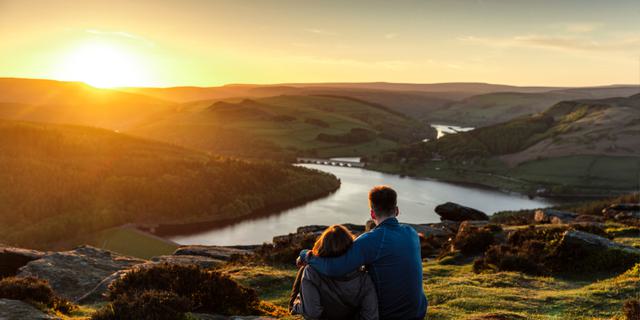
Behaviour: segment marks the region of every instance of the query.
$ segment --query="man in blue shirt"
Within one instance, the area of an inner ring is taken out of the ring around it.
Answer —
[[[379,315],[381,320],[401,320],[424,319],[427,307],[427,302],[422,285],[423,276],[419,237],[412,227],[400,224],[397,219],[399,212],[396,192],[388,186],[376,186],[369,193],[370,215],[377,225],[374,229],[358,237],[347,253],[340,257],[324,258],[314,256],[306,250],[301,251],[299,260],[307,263],[317,271],[331,277],[338,277],[349,273],[364,265],[367,267],[377,290],[379,306]]]

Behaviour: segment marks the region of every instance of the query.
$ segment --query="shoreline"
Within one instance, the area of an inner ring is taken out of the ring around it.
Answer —
[[[591,200],[613,197],[639,191],[637,190],[615,190],[615,192],[605,193],[555,193],[547,192],[531,195],[521,190],[501,187],[491,184],[483,183],[476,180],[458,180],[454,178],[442,178],[425,175],[405,174],[399,173],[398,170],[385,170],[384,168],[367,166],[363,169],[371,171],[397,175],[401,177],[409,177],[415,179],[429,180],[463,186],[467,186],[481,189],[497,191],[508,194],[515,194],[525,196],[531,199],[540,198],[554,200],[563,200],[567,201],[571,199],[578,201]],[[501,176],[488,174],[490,176],[495,177],[499,177]],[[484,174],[486,173],[473,172],[476,174]],[[519,180],[519,182],[525,184],[526,182]]]
[[[341,187],[340,183],[337,188],[326,192],[299,199],[293,202],[278,204],[256,210],[239,217],[229,218],[205,219],[184,223],[161,223],[152,225],[150,224],[136,224],[135,228],[149,233],[158,237],[165,238],[173,236],[185,235],[212,230],[219,229],[244,221],[254,220],[283,213],[284,211],[296,208],[307,204],[313,201],[324,198],[333,194]]]

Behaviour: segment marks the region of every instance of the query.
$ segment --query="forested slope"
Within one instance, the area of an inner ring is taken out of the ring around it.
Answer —
[[[256,210],[285,205],[325,195],[339,187],[339,182],[334,176],[307,169],[266,162],[256,163],[218,157],[166,144],[144,140],[102,129],[0,120],[0,219],[0,242],[38,248],[47,247],[56,241],[126,223],[165,223],[225,219],[247,216]]]

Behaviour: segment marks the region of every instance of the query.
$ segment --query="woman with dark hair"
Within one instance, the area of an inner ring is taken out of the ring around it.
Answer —
[[[332,278],[322,275],[309,266],[305,266],[299,270],[292,292],[290,303],[291,314],[302,314],[305,319],[352,320],[358,319],[365,320],[378,320],[378,305],[377,296],[373,282],[366,271],[362,268],[340,278]],[[354,237],[348,229],[341,225],[333,225],[326,229],[316,241],[312,250],[313,254],[320,257],[337,257],[342,255],[351,247]]]

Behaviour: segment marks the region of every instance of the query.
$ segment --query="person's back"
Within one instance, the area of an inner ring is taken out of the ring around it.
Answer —
[[[300,269],[294,283],[290,305],[290,309],[293,314],[301,314],[307,319],[352,320],[378,320],[378,303],[375,287],[368,273],[358,268],[350,273],[335,277],[330,277],[320,274],[309,265]],[[313,251],[316,256],[323,257],[335,257],[344,254],[353,243],[354,236],[342,225],[333,225],[325,230],[315,243]]]
[[[371,320],[378,319],[377,299],[374,285],[368,274],[363,271],[357,270],[343,277],[333,278],[320,274],[308,265],[303,271],[300,295],[293,303],[292,310],[294,314],[300,314],[309,319],[356,320],[354,319]]]
[[[420,246],[417,232],[409,226],[399,224],[395,217],[398,213],[395,203],[396,197],[395,192],[387,187],[379,187],[373,189],[369,196],[372,204],[372,218],[379,222],[376,228],[358,237],[347,253],[339,257],[329,258],[318,257],[305,251],[301,253],[301,258],[306,261],[319,272],[328,276],[339,276],[349,273],[363,264],[367,266],[378,293],[380,319],[423,319],[426,313],[427,303],[422,286],[422,262],[420,254]],[[395,214],[382,217],[374,213],[374,208],[380,213],[392,212],[391,203],[395,209]],[[376,196],[383,197],[378,202],[386,203],[387,207],[376,208]],[[374,192],[381,192],[381,195]]]

